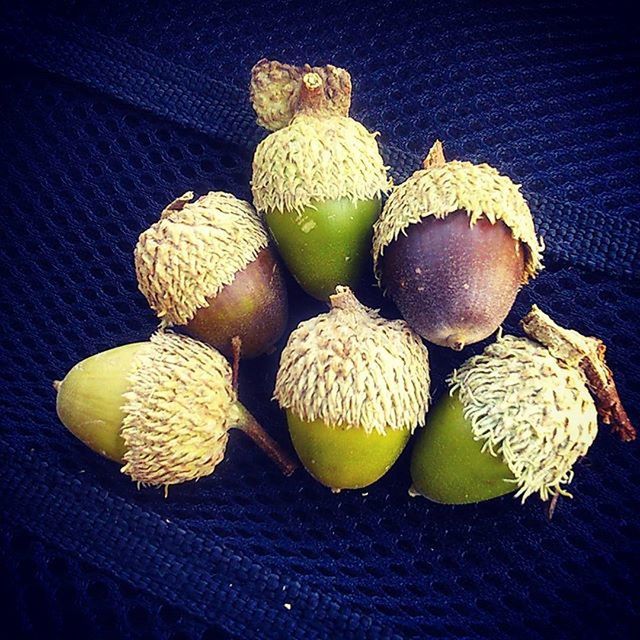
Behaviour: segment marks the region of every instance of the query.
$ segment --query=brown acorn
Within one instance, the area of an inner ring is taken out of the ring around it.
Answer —
[[[383,288],[392,299],[410,326],[425,339],[457,350],[486,338],[498,328],[509,312],[519,289],[542,268],[541,261],[542,246],[536,235],[530,210],[517,185],[488,165],[457,161],[446,162],[441,143],[437,140],[423,164],[424,168],[416,172],[393,191],[374,227],[373,255],[376,275]]]
[[[279,264],[270,246],[267,232],[251,204],[223,192],[211,192],[193,201],[194,193],[188,192],[173,202],[163,211],[160,219],[140,235],[135,251],[135,266],[140,289],[161,321],[161,326],[182,326],[187,334],[213,345],[229,357],[232,353],[231,341],[237,335],[241,341],[241,356],[248,358],[255,357],[270,350],[281,336],[287,321],[287,292]]]

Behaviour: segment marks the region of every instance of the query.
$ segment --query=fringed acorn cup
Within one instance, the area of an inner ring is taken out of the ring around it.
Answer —
[[[57,414],[67,429],[97,453],[123,464],[122,471],[140,484],[169,486],[209,475],[223,459],[230,429],[236,428],[245,432],[278,464],[287,476],[297,467],[263,429],[237,399],[232,369],[223,355],[213,348],[186,336],[170,332],[156,332],[149,341],[121,346],[85,359],[73,367],[62,381],[54,383],[57,393]]]
[[[499,327],[512,307],[518,290],[541,270],[542,246],[536,235],[530,210],[517,185],[488,165],[445,160],[441,143],[437,140],[420,169],[393,191],[374,227],[373,254],[377,279],[412,328],[430,342],[458,350],[487,337]]]
[[[351,96],[351,80],[347,71],[334,67],[296,67],[262,59],[252,70],[251,97],[260,125],[274,132],[258,145],[253,160],[252,192],[255,206],[262,213],[286,265],[303,289],[316,298],[326,300],[335,290],[336,285],[356,286],[370,259],[372,226],[380,212],[382,194],[389,190],[390,184],[375,136],[362,125],[348,116]]]
[[[255,357],[271,350],[284,332],[288,314],[286,286],[276,257],[270,246],[268,234],[256,212],[250,204],[225,192],[211,192],[195,200],[191,191],[172,202],[163,212],[160,219],[140,235],[134,254],[139,288],[161,321],[162,326],[181,327],[191,336],[211,344],[231,358],[233,350],[233,338],[238,337],[241,356],[247,358]]]
[[[411,461],[412,491],[439,503],[458,504],[483,501],[512,492],[523,501],[536,492],[543,501],[551,499],[551,514],[559,496],[571,496],[565,487],[573,480],[575,463],[587,453],[596,436],[598,415],[618,433],[622,440],[634,440],[635,432],[620,402],[612,376],[604,360],[605,347],[601,341],[560,327],[534,305],[521,324],[528,338],[504,336],[486,348],[483,353],[468,360],[448,378],[449,393],[431,409],[427,425],[416,439]]]
[[[366,487],[386,473],[401,453],[415,428],[423,425],[429,399],[429,363],[427,350],[418,336],[401,320],[390,321],[380,317],[378,313],[361,305],[348,287],[338,287],[336,293],[330,297],[331,310],[300,324],[292,333],[282,354],[273,395],[285,411],[293,444],[303,464],[315,479],[335,491]]]

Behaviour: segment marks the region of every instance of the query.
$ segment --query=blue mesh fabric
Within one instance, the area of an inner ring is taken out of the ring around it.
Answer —
[[[437,135],[451,156],[491,162],[523,184],[548,245],[547,270],[520,294],[504,328],[512,333],[532,302],[581,332],[602,337],[631,419],[640,422],[640,353],[637,342],[640,283],[638,35],[626,10],[581,3],[351,3],[339,9],[304,3],[224,2],[204,13],[197,3],[175,2],[63,3],[43,11],[32,6],[7,10],[1,25],[2,219],[0,302],[3,317],[0,452],[4,484],[0,499],[0,606],[15,637],[232,638],[341,638],[436,637],[451,638],[630,637],[640,618],[638,599],[640,513],[638,445],[622,445],[602,430],[588,457],[577,466],[573,501],[562,500],[551,524],[534,498],[522,508],[509,497],[470,507],[444,507],[408,497],[408,452],[385,478],[367,490],[332,495],[301,472],[287,480],[240,435],[232,437],[225,461],[211,478],[172,489],[167,500],[160,491],[136,489],[112,464],[83,447],[58,424],[50,382],[91,353],[148,336],[156,322],[136,288],[132,264],[132,244],[171,198],[185,191],[227,190],[248,199],[252,146],[261,135],[252,123],[245,91],[250,66],[263,55],[293,62],[331,62],[350,68],[355,83],[354,115],[378,131],[396,178],[408,175]],[[288,442],[283,417],[270,400],[278,353],[243,365],[240,396],[278,440]],[[455,354],[431,347],[435,396],[442,391],[443,376],[478,348]],[[289,282],[292,302],[291,326],[323,310]],[[359,294],[390,317],[394,311],[368,282]]]

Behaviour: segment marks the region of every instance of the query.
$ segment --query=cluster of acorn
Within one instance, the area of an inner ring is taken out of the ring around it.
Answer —
[[[83,360],[56,386],[58,415],[69,430],[98,452],[122,463],[122,471],[139,483],[166,486],[210,474],[223,457],[230,428],[240,428],[262,446],[288,474],[296,466],[237,399],[237,360],[269,352],[281,337],[287,322],[287,293],[274,247],[302,288],[313,297],[330,301],[330,311],[302,323],[292,332],[282,353],[273,394],[285,413],[295,451],[312,476],[333,490],[365,487],[379,478],[394,464],[415,429],[423,426],[430,399],[429,358],[422,339],[457,350],[494,334],[511,309],[518,290],[541,269],[542,244],[536,236],[530,211],[517,185],[488,165],[445,160],[441,143],[435,142],[422,167],[381,201],[392,188],[374,134],[348,116],[351,91],[350,74],[333,66],[300,68],[263,60],[252,71],[251,97],[260,124],[273,132],[257,147],[253,162],[252,190],[255,207],[226,193],[209,193],[197,199],[189,192],[168,205],[157,223],[141,234],[134,252],[139,287],[162,324],[149,341],[123,346]],[[636,436],[619,400],[601,341],[561,328],[535,306],[521,323],[527,337],[502,336],[448,377],[448,392],[430,412],[415,443],[411,459],[412,491],[442,503],[470,503],[512,492],[523,499],[536,492],[544,500],[566,494],[576,460],[586,454],[596,435],[598,414],[627,441]],[[396,304],[404,320],[388,320],[361,304],[352,292],[372,254],[377,282]]]

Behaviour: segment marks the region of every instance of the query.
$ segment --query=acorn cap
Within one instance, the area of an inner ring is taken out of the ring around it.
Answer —
[[[523,285],[542,269],[541,256],[544,247],[536,235],[530,210],[517,185],[488,164],[475,165],[465,161],[445,161],[441,142],[436,141],[423,164],[423,169],[417,171],[404,182],[393,190],[380,216],[374,225],[373,254],[376,277],[381,282],[381,259],[385,248],[410,226],[430,216],[441,219],[458,210],[466,210],[472,226],[481,216],[493,223],[501,220],[511,231],[514,238],[522,243],[526,252]]]
[[[348,288],[339,286],[330,300],[332,310],[300,324],[292,333],[282,353],[273,396],[283,409],[289,409],[304,421],[322,420],[326,425],[363,429],[367,432],[375,431],[384,434],[388,428],[414,430],[418,425],[422,426],[428,405],[430,382],[428,352],[421,340],[402,319],[391,321],[380,317],[377,312],[362,305]]]
[[[188,337],[170,332],[156,332],[134,358],[129,379],[131,388],[125,393],[124,416],[121,432],[126,448],[122,470],[137,482],[156,485],[170,485],[209,475],[223,458],[228,436],[230,408],[236,399],[232,386],[232,371],[226,359],[215,349]]]
[[[352,84],[347,72],[332,66],[318,68],[307,65],[299,68],[263,60],[254,67],[251,88],[252,102],[260,124],[275,131],[258,145],[253,160],[252,192],[255,206],[261,212],[297,213],[308,207],[329,200],[347,199],[355,202],[379,197],[391,187],[374,134],[370,133],[363,125],[348,117]]]
[[[162,322],[162,326],[183,325],[189,322],[200,308],[207,307],[209,299],[216,296],[224,286],[231,284],[236,274],[256,259],[259,252],[268,245],[268,236],[259,216],[249,203],[225,192],[210,192],[194,201],[194,192],[188,192],[173,202],[162,212],[160,220],[141,234],[135,249],[135,265],[139,288]]]
[[[556,359],[546,347],[526,338],[504,336],[486,348],[483,353],[467,360],[448,380],[451,394],[458,392],[465,418],[469,420],[475,440],[484,441],[483,450],[502,457],[513,474],[518,487],[516,495],[524,500],[536,491],[544,501],[554,495],[571,496],[562,486],[570,483],[573,477],[572,467],[577,460],[586,454],[597,434],[597,410],[586,384],[586,379],[581,370]]]

